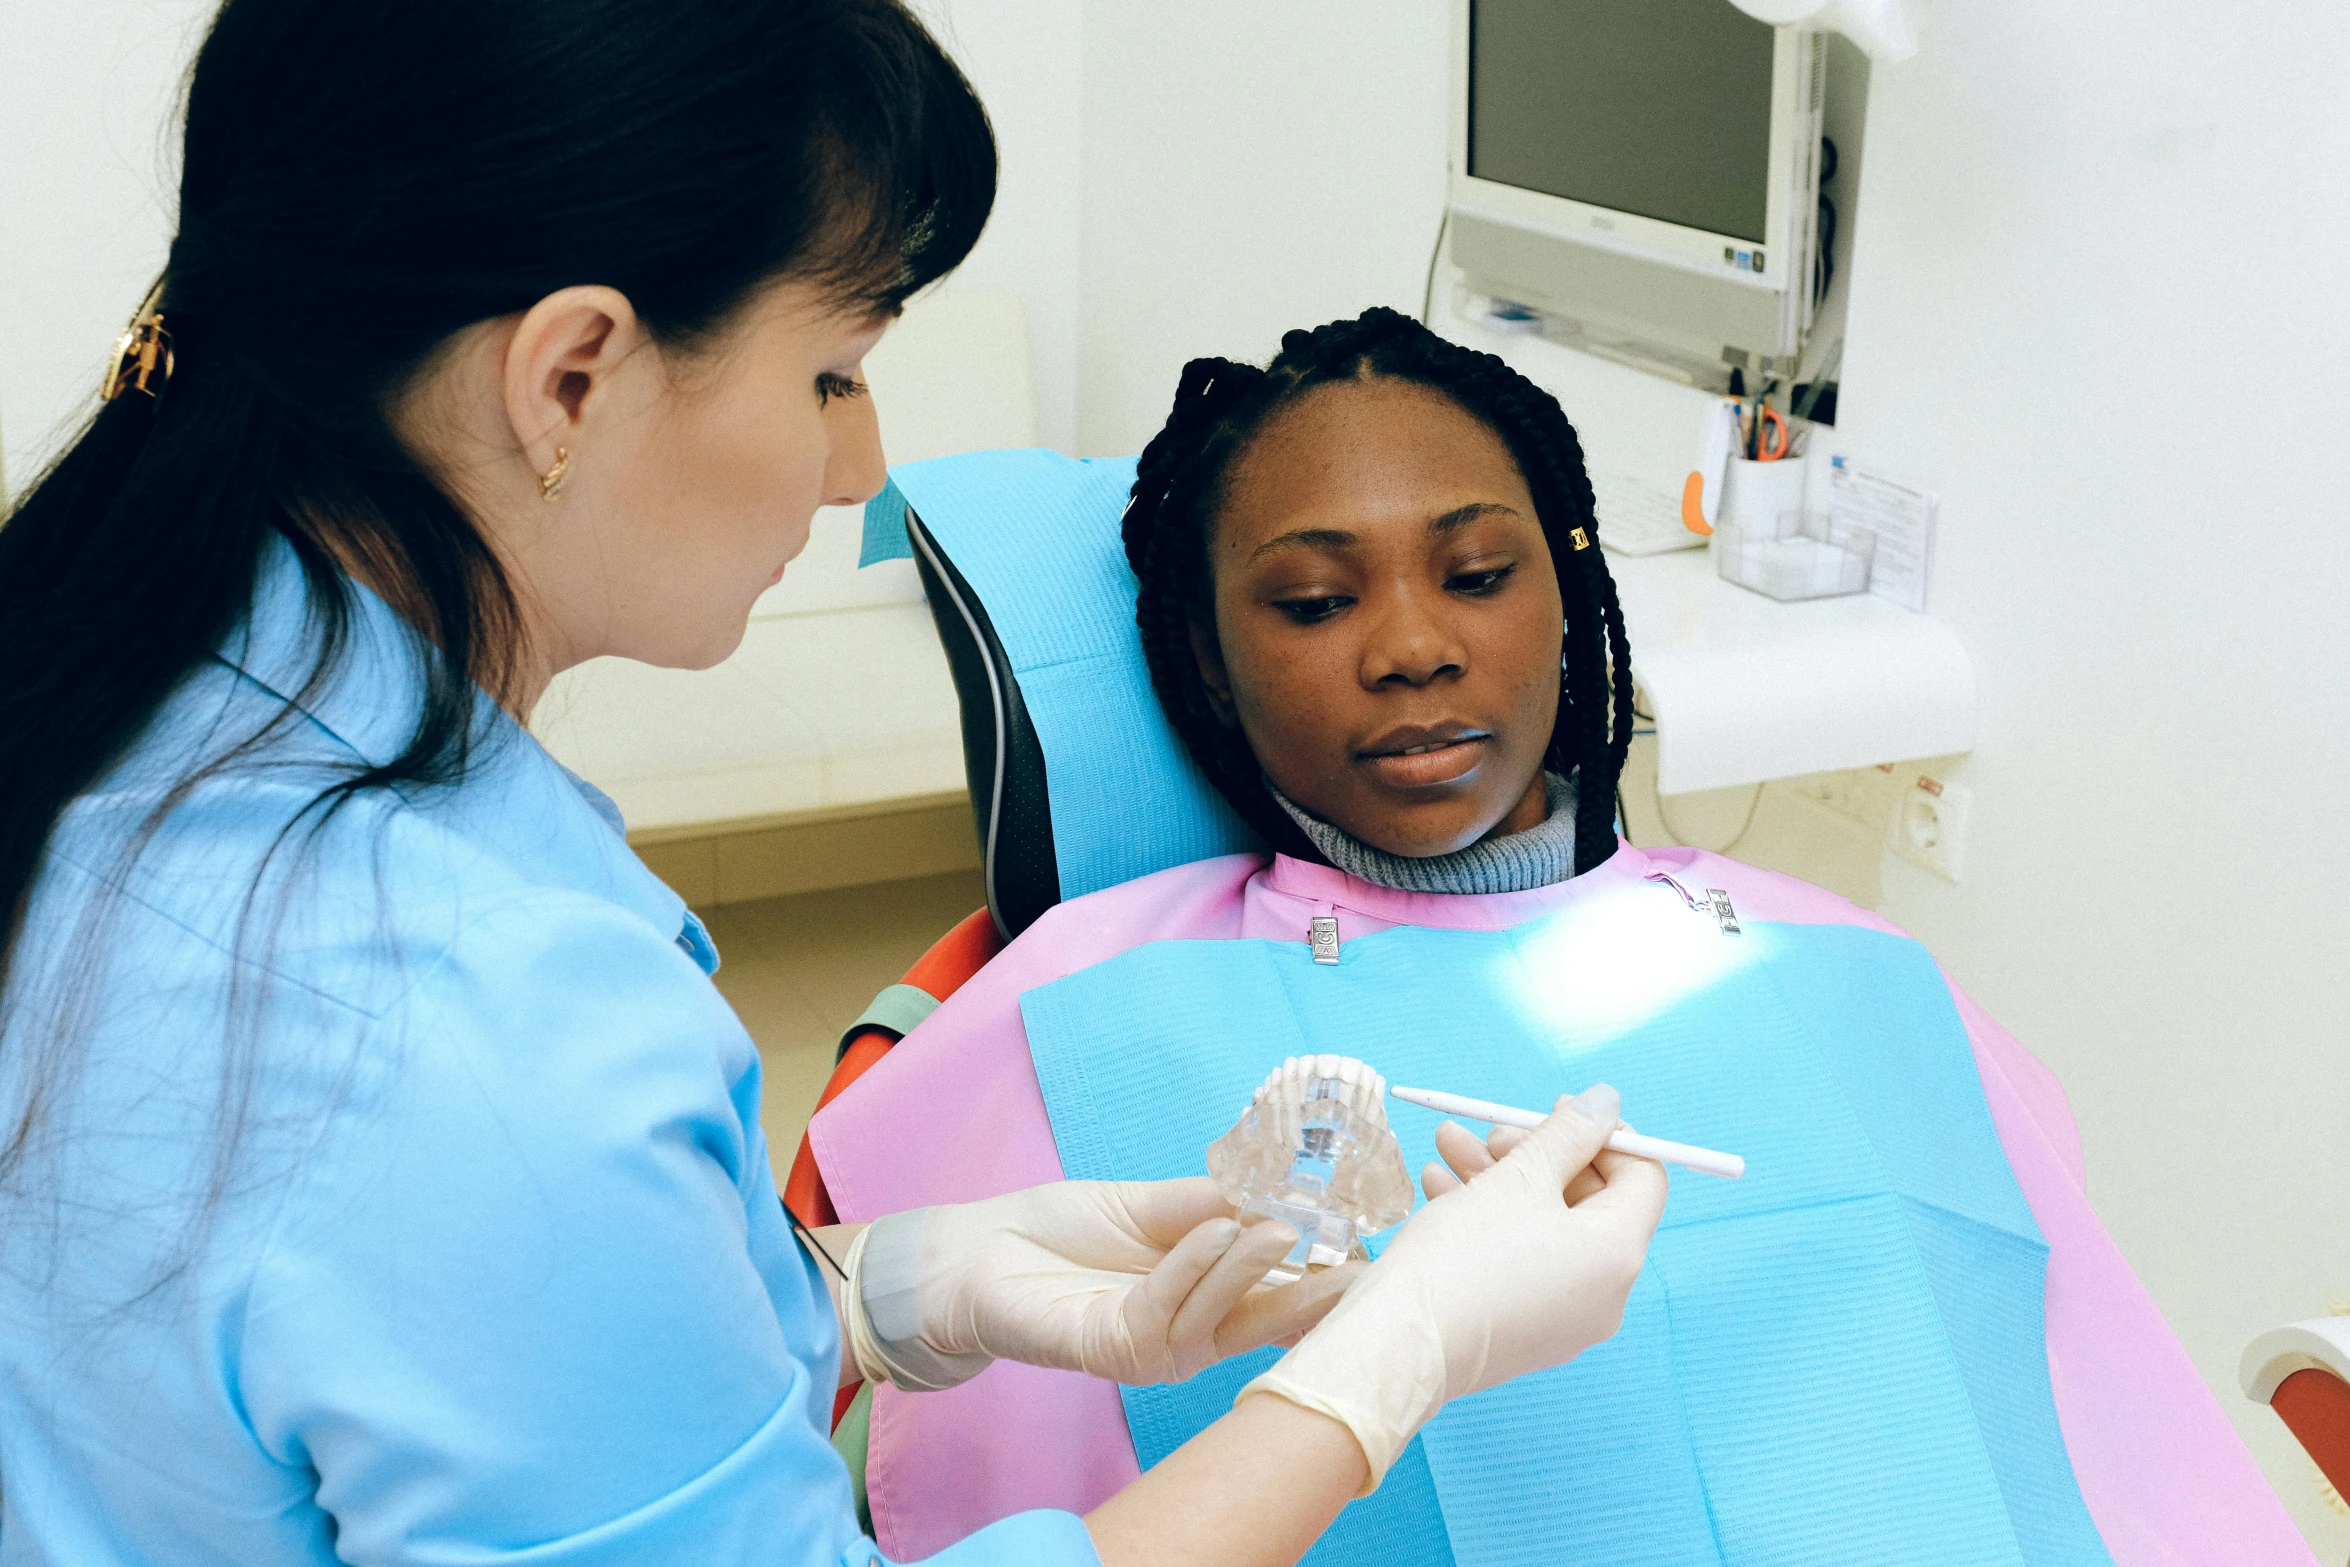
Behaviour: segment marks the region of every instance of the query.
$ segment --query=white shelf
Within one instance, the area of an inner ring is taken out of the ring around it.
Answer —
[[[751,621],[741,650],[714,669],[697,672],[660,669],[619,659],[597,659],[561,676],[534,716],[534,728],[553,755],[612,795],[631,829],[682,828],[892,802],[964,788],[958,699],[925,604],[882,605]]]
[[[1969,751],[1975,743],[1977,708],[1972,664],[1952,631],[1934,620],[1865,595],[1780,603],[1718,579],[1710,552],[1700,549],[1646,557],[1608,557],[1624,609],[1636,675],[1657,725],[1659,792],[1675,794]]]

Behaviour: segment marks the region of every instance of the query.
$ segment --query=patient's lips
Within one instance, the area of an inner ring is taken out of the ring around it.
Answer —
[[[1364,745],[1357,754],[1386,785],[1405,788],[1425,787],[1457,781],[1472,772],[1483,760],[1485,746],[1492,740],[1490,732],[1465,723],[1451,722],[1430,726],[1402,726],[1386,732]]]

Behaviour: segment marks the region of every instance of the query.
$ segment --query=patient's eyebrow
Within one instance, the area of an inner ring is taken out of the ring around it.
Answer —
[[[1256,548],[1249,557],[1253,561],[1284,549],[1300,547],[1333,550],[1351,549],[1361,543],[1360,535],[1340,529],[1310,527],[1291,530],[1278,535]],[[1487,515],[1519,516],[1513,507],[1493,502],[1473,502],[1455,508],[1430,520],[1427,531],[1432,535],[1440,536]]]
[[[1431,520],[1427,528],[1431,535],[1443,535],[1482,517],[1490,515],[1518,516],[1515,509],[1504,504],[1491,502],[1472,502],[1449,511]]]
[[[1299,528],[1277,535],[1254,550],[1249,558],[1253,561],[1285,548],[1302,547],[1340,550],[1352,548],[1361,542],[1358,535],[1343,530],[1327,528]]]

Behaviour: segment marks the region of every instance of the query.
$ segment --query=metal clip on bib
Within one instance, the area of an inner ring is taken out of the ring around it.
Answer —
[[[1317,915],[1309,919],[1309,942],[1314,963],[1336,966],[1340,961],[1340,940],[1338,922],[1334,915],[1326,916]]]
[[[1675,891],[1692,911],[1708,915],[1716,921],[1723,934],[1730,936],[1742,936],[1742,930],[1729,894],[1722,888],[1707,888],[1702,899],[1694,895],[1675,877],[1660,869],[1648,872],[1648,879],[1660,881]]]
[[[1742,935],[1742,931],[1729,895],[1725,890],[1717,888],[1707,889],[1707,903],[1725,935],[1734,936]]]

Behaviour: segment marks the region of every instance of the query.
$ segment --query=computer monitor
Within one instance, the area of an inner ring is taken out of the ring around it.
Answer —
[[[1538,309],[1565,337],[1717,390],[1731,371],[1787,377],[1812,318],[1824,46],[1818,34],[1756,22],[1725,0],[1454,0],[1452,255],[1471,289]]]

